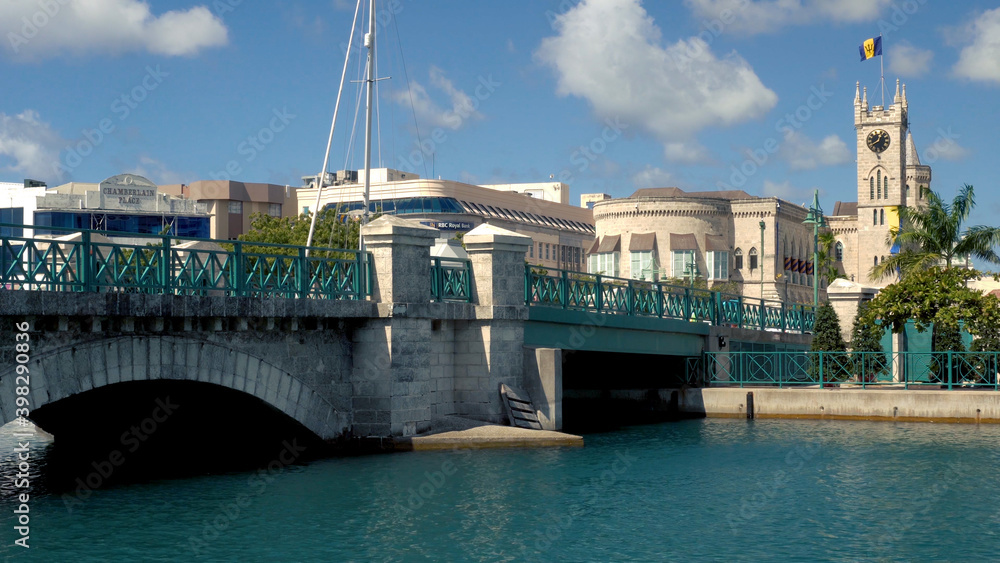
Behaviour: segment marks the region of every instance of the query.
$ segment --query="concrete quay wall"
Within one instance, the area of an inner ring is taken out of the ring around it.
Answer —
[[[759,418],[827,419],[920,422],[986,423],[1000,423],[1000,392],[992,391],[957,390],[852,389],[819,389],[735,388],[694,388],[681,390],[679,400],[680,411],[692,414],[703,414],[708,417],[747,417],[748,392],[753,394],[754,417]]]

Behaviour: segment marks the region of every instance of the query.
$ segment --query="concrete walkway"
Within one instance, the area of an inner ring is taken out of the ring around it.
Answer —
[[[435,421],[431,432],[415,436],[395,439],[395,449],[399,451],[415,451],[465,449],[510,448],[569,447],[582,447],[584,442],[581,436],[552,431],[526,429],[499,425],[457,417],[447,417],[439,421]]]

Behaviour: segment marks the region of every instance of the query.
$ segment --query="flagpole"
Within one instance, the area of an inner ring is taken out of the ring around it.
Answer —
[[[884,54],[885,48],[884,39],[880,32],[880,43],[882,48],[879,56],[880,58],[880,81],[882,96],[882,104],[883,110],[885,107],[885,93],[886,89],[884,81]]]

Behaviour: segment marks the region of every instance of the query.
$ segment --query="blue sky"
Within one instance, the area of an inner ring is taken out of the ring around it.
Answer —
[[[819,187],[823,206],[830,213],[834,200],[856,200],[852,105],[856,80],[869,87],[869,100],[878,103],[879,60],[859,62],[858,47],[864,39],[884,33],[885,72],[892,96],[897,76],[907,84],[911,129],[925,163],[933,163],[933,187],[949,198],[963,182],[976,185],[980,204],[973,222],[994,224],[1000,205],[992,163],[1000,127],[1000,9],[997,2],[914,0],[687,0],[679,3],[630,0],[508,0],[501,2],[383,0],[379,1],[379,75],[392,77],[378,84],[381,165],[476,183],[527,182],[564,178],[574,193],[604,192],[620,198],[640,187],[676,186],[693,191],[731,187],[802,203]],[[121,172],[140,172],[159,184],[219,178],[295,185],[320,169],[355,2],[347,0],[253,2],[234,0],[173,1],[148,4],[132,0],[20,0],[0,4],[0,76],[5,77],[0,106],[0,180],[97,181]],[[346,161],[357,85],[347,86],[330,168],[362,167],[360,144]],[[754,151],[767,162],[747,164]],[[425,149],[415,144],[418,129]]]

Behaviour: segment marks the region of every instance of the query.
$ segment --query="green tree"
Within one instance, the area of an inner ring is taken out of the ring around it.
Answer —
[[[847,349],[841,333],[839,318],[829,302],[824,302],[820,306],[816,314],[814,333],[811,348],[812,352],[824,352],[822,361],[823,371],[822,375],[825,381],[842,381],[849,376]],[[811,373],[813,377],[818,379],[820,370],[820,354],[814,354]]]
[[[936,266],[911,272],[900,281],[884,288],[869,304],[862,316],[865,324],[873,324],[879,320],[883,327],[890,327],[893,333],[902,333],[908,320],[913,320],[917,330],[922,332],[933,324],[952,325],[958,326],[960,321],[965,323],[966,330],[975,335],[983,330],[986,319],[991,319],[996,315],[984,306],[983,293],[966,287],[968,281],[979,277],[979,273],[973,269],[943,268]]]
[[[826,231],[818,234],[818,241],[816,256],[815,275],[819,276],[821,280],[825,279],[827,284],[832,282],[841,275],[836,265],[835,246],[837,241],[832,231]]]
[[[891,228],[887,240],[887,244],[900,246],[901,251],[871,269],[870,277],[877,280],[892,276],[898,269],[902,277],[942,263],[948,268],[957,260],[968,255],[989,263],[1000,264],[1000,256],[992,249],[1000,243],[1000,228],[984,226],[962,227],[975,205],[973,186],[966,184],[959,192],[950,204],[943,201],[938,194],[921,185],[920,190],[926,205],[898,208],[901,226]]]
[[[305,246],[312,217],[310,212],[294,217],[274,217],[256,212],[251,217],[251,226],[248,232],[237,238],[242,241],[297,246]],[[334,209],[328,209],[321,212],[317,219],[313,239],[313,247],[340,249],[358,249],[360,222],[350,218],[346,218]],[[275,254],[297,254],[297,249],[278,249],[261,246],[244,245],[245,252],[257,252]],[[310,256],[346,258],[348,253],[326,252],[313,252]]]
[[[881,325],[870,320],[866,323],[864,315],[868,307],[868,302],[862,302],[859,307],[853,323],[850,346],[851,350],[851,361],[854,375],[862,382],[873,382],[888,371],[888,361],[881,344],[883,329]]]

